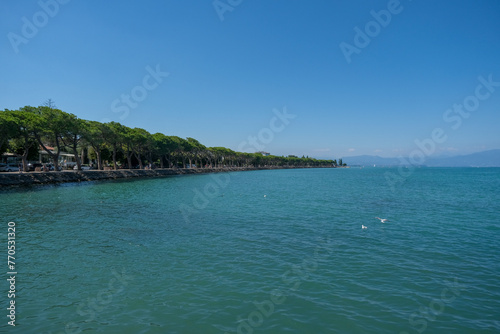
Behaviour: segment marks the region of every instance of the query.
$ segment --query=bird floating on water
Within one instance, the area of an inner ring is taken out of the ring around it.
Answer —
[[[363,225],[362,224],[362,229],[367,229],[367,226]]]
[[[378,218],[380,217],[376,217],[374,218],[379,219],[382,223],[386,223],[384,222],[388,221],[388,219]]]

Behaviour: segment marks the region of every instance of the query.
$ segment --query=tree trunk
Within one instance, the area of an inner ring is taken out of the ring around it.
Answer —
[[[52,159],[54,163],[54,167],[56,171],[58,168],[58,161],[60,149],[59,139],[56,139],[57,152],[56,153],[52,153],[43,143],[39,135],[35,135],[38,142],[47,153]]]
[[[27,157],[29,152],[29,150],[31,147],[31,145],[24,145],[24,150],[23,155],[20,156],[22,160],[22,171],[27,172],[29,172]],[[21,172],[21,169],[20,170]]]
[[[118,168],[116,158],[117,150],[116,146],[113,146],[113,160],[114,170],[118,170],[116,169]]]
[[[26,150],[25,154],[24,154],[21,156],[22,160],[22,169],[24,172],[28,172],[29,171],[27,158],[27,154],[28,154]]]
[[[141,154],[139,153],[137,153],[135,154],[137,159],[139,163],[139,169],[142,169],[140,170],[144,169],[143,166],[142,160],[141,158]]]
[[[72,148],[73,153],[76,161],[77,169],[78,170],[80,171],[81,169],[81,162],[77,149],[76,145],[73,145]],[[83,148],[82,150],[82,156],[83,154]],[[57,170],[59,169],[54,169]]]
[[[127,155],[128,169],[132,169],[132,164],[131,157],[132,159],[132,154],[131,152],[127,152],[126,155]]]
[[[76,168],[79,170],[81,169],[81,165],[82,161],[84,164],[85,160],[85,148],[82,148],[80,160],[80,167],[78,164],[79,159],[78,155],[75,155],[75,157],[77,164],[78,167]]]
[[[96,152],[97,158],[98,170],[103,170],[101,154],[101,149],[97,147],[94,147],[94,151]]]
[[[153,167],[153,157],[152,152],[148,152],[148,157],[149,163],[151,166],[152,169]],[[161,157],[160,158],[161,160]]]

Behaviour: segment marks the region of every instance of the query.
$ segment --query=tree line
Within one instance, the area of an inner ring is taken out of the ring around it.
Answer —
[[[106,163],[116,170],[119,166],[129,168],[136,166],[141,169],[150,164],[164,168],[175,168],[195,165],[201,167],[217,168],[226,166],[247,167],[282,166],[309,167],[318,167],[337,166],[337,160],[322,160],[306,157],[263,155],[259,153],[249,153],[237,152],[224,147],[206,147],[197,140],[189,137],[185,139],[160,133],[152,134],[141,128],[131,128],[116,122],[103,123],[79,118],[75,115],[53,107],[49,105],[36,107],[26,106],[17,110],[0,110],[0,153],[11,152],[22,160],[23,170],[28,172],[28,161],[38,159],[38,149],[43,149],[53,161],[54,169],[58,170],[61,151],[68,151],[74,155],[77,168],[81,169],[81,153],[84,148],[93,152],[93,157],[97,164],[97,169],[102,170]]]

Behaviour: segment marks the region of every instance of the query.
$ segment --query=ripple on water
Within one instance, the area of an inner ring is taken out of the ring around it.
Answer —
[[[444,289],[456,292],[433,321],[427,321],[428,332],[478,333],[499,331],[500,289],[498,281],[500,246],[495,237],[499,227],[497,215],[500,210],[500,170],[417,169],[403,186],[392,192],[387,188],[383,169],[353,169],[347,170],[299,170],[265,171],[231,174],[229,184],[201,208],[194,205],[193,195],[214,179],[209,175],[124,182],[108,182],[1,193],[0,215],[16,222],[19,232],[19,315],[26,331],[16,328],[19,333],[43,333],[63,331],[68,324],[87,333],[236,333],[262,305],[278,295],[282,298],[256,328],[262,333],[358,333],[417,332],[409,318],[430,305],[441,300]],[[390,218],[385,225],[376,220],[376,216]],[[92,318],[92,308],[100,309]]]

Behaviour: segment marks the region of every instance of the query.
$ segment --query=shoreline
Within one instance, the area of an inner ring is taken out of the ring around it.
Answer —
[[[25,186],[57,184],[62,183],[75,183],[92,181],[149,178],[156,178],[177,175],[185,175],[202,174],[226,172],[281,169],[297,169],[320,168],[345,168],[343,167],[227,167],[225,168],[188,168],[164,169],[142,170],[129,169],[117,170],[90,170],[86,171],[34,172],[21,173],[17,172],[7,173],[0,173],[0,189],[3,188]]]

